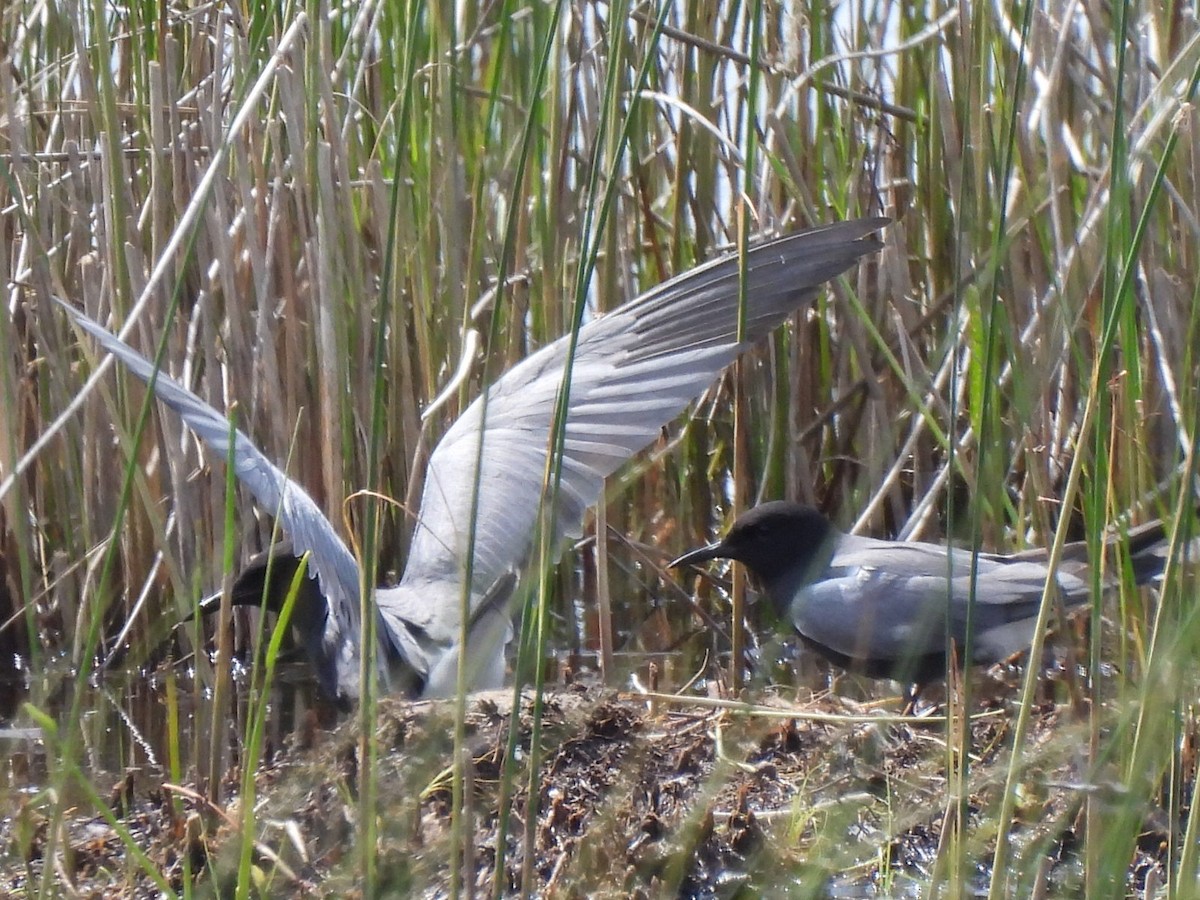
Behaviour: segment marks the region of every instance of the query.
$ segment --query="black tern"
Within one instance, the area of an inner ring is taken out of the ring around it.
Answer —
[[[543,482],[557,402],[567,369],[568,337],[537,350],[502,376],[451,425],[429,458],[418,517],[401,582],[374,590],[384,687],[430,698],[455,692],[465,573],[470,558],[469,687],[500,687],[505,675],[504,647],[512,633],[506,601],[530,552],[543,496]],[[871,235],[889,220],[869,218],[822,226],[754,246],[745,254],[744,340],[737,341],[742,264],[737,255],[724,256],[674,278],[580,328],[571,370],[559,489],[554,496],[555,547],[580,534],[585,511],[600,499],[604,478],[649,443],[741,353],[814,298],[819,287],[883,245]],[[322,687],[334,698],[353,699],[359,693],[359,568],[351,551],[309,495],[266,458],[242,431],[231,432],[229,420],[93,320],[67,305],[76,323],[142,381],[227,463],[265,511],[277,515],[296,553],[311,553],[308,568],[320,591],[306,590],[297,623]],[[264,577],[260,569],[239,597],[247,602]],[[279,576],[285,585],[294,565]]]
[[[730,559],[744,564],[781,618],[793,626],[803,642],[839,667],[868,676],[919,685],[943,677],[947,669],[946,638],[948,633],[960,650],[965,643],[972,560],[972,551],[939,544],[882,540],[843,533],[815,508],[785,501],[761,504],[738,518],[723,539],[687,553],[670,563],[671,568],[717,559]],[[1048,576],[1047,551],[1040,548],[1009,555],[978,553],[971,665],[989,665],[1007,659],[1030,646],[1042,595]],[[1131,529],[1121,538],[1129,554],[1135,583],[1146,584],[1162,573],[1167,548],[1164,524],[1160,519]],[[1055,576],[1059,596],[1067,609],[1091,600],[1087,542],[1068,543]]]

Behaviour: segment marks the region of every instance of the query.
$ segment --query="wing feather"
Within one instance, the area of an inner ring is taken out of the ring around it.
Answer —
[[[316,578],[329,605],[324,634],[324,659],[313,660],[324,688],[337,697],[339,684],[345,689],[358,682],[358,654],[353,650],[359,635],[359,568],[352,554],[310,495],[265,456],[242,431],[231,429],[229,420],[190,390],[155,367],[148,359],[82,312],[55,297],[77,325],[142,381],[152,385],[156,397],[171,409],[220,457],[234,466],[236,477],[249,489],[263,508],[277,515],[297,554],[310,553],[309,575]]]
[[[809,302],[820,286],[881,246],[867,236],[887,222],[880,218],[834,224],[793,235],[751,249],[746,258],[747,327],[745,340],[737,342],[740,265],[736,255],[717,260],[661,284],[626,305],[581,327],[576,348],[559,488],[554,511],[555,541],[580,535],[583,513],[600,499],[604,478],[653,440],[736,356]],[[477,597],[511,565],[523,563],[529,554],[542,496],[553,416],[566,369],[569,342],[565,337],[536,352],[505,374],[451,426],[430,457],[418,524],[403,581],[426,582],[432,572],[465,571],[475,462],[486,415],[472,589]],[[449,626],[458,625],[456,609]]]

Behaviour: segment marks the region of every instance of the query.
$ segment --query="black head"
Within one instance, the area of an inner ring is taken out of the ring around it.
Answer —
[[[809,506],[786,501],[772,501],[758,506],[738,518],[723,540],[690,552],[671,563],[672,567],[719,558],[733,559],[747,566],[756,577],[765,584],[770,584],[797,570],[806,571],[834,533],[832,526],[820,512]]]
[[[291,542],[279,541],[269,550],[255,555],[240,572],[231,589],[231,606],[259,606],[277,615],[281,612],[289,595],[301,561],[294,553]],[[323,633],[328,612],[328,605],[317,581],[310,572],[301,580],[290,623],[304,635],[319,635]],[[199,609],[200,615],[210,615],[219,609],[221,594],[217,593],[202,600]]]
[[[235,581],[231,590],[231,606],[256,606],[277,615],[281,612],[291,592],[302,562],[294,553],[291,542],[282,541],[251,559]],[[297,595],[292,608],[290,622],[314,668],[323,692],[340,706],[345,707],[337,675],[337,665],[324,643],[325,626],[328,615],[328,603],[316,578],[309,569],[297,584]],[[201,601],[199,612],[203,616],[214,613],[220,608],[221,594],[217,593]]]

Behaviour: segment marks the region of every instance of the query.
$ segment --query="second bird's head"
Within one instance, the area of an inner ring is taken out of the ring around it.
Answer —
[[[758,506],[738,518],[723,539],[687,553],[670,563],[671,568],[722,558],[735,560],[745,565],[768,592],[775,586],[806,576],[811,572],[813,561],[827,550],[830,540],[836,533],[827,518],[813,507],[787,501],[772,501]]]

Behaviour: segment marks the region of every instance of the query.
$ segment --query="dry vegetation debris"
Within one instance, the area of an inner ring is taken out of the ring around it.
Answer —
[[[518,891],[527,864],[539,895],[570,897],[914,894],[933,874],[946,807],[944,723],[852,716],[846,700],[816,698],[787,714],[781,700],[759,707],[757,715],[678,704],[656,704],[596,688],[575,687],[548,694],[542,722],[543,756],[535,821],[528,829],[528,788],[519,778],[505,806],[510,812],[506,837],[500,835],[501,785],[512,694],[497,693],[473,699],[468,713],[473,841],[464,869],[478,891],[490,893],[499,841],[505,842],[504,894]],[[259,774],[254,880],[270,894],[333,896],[353,892],[358,879],[358,738],[353,722],[317,736],[313,747],[283,749]],[[379,885],[384,894],[441,895],[449,885],[452,798],[446,765],[452,752],[452,715],[447,704],[384,701],[378,726]],[[191,876],[194,888],[221,896],[237,882],[237,808],[219,812],[198,794],[130,776],[113,792],[113,812],[176,890]],[[1012,829],[1021,853],[1037,855],[1042,876],[1057,892],[1079,888],[1078,832],[1088,785],[1081,782],[1078,736],[1083,726],[1068,708],[1048,701],[1037,707],[1028,767]],[[110,823],[88,815],[68,821],[61,877],[84,893],[121,890],[129,877],[149,897],[156,889],[139,877]],[[974,789],[965,808],[976,824],[986,822],[1003,782],[1009,719],[999,704],[972,717]],[[3,890],[19,895],[40,869],[45,819],[28,807],[3,823]],[[1167,848],[1162,810],[1149,810],[1128,876],[1133,893],[1160,878]],[[986,886],[990,846],[975,847],[972,884]],[[528,754],[531,724],[527,697],[517,721],[519,754]]]

